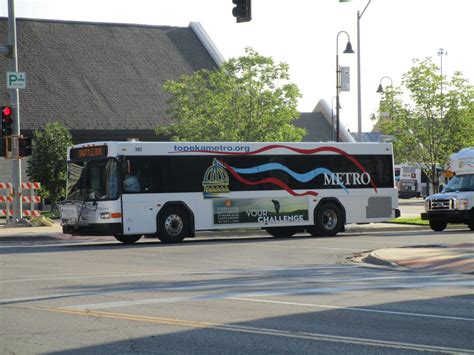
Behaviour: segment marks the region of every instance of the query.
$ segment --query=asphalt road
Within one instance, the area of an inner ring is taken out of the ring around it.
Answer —
[[[84,241],[73,239],[0,239],[0,263],[2,271],[0,281],[0,353],[164,353],[228,354],[329,353],[405,354],[423,351],[447,353],[474,353],[474,276],[454,273],[417,272],[399,268],[367,266],[350,261],[353,256],[368,250],[409,245],[424,245],[444,243],[464,243],[472,240],[472,233],[464,229],[438,233],[425,230],[408,232],[346,233],[334,238],[313,238],[305,236],[277,239],[259,235],[249,235],[224,239],[199,237],[177,245],[166,245],[150,239],[142,239],[137,245],[124,246],[107,237],[90,238]]]

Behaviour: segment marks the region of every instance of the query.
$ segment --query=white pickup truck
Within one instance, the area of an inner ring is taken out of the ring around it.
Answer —
[[[455,175],[444,188],[441,193],[428,196],[425,200],[425,213],[420,214],[423,220],[428,220],[432,230],[437,231],[443,231],[446,227],[448,223],[462,223],[467,224],[472,231],[474,231],[474,147],[470,147],[461,150],[451,156],[450,169]]]

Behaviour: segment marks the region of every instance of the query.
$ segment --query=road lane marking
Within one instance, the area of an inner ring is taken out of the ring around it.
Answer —
[[[270,297],[289,296],[303,294],[307,295],[322,294],[334,294],[343,292],[362,291],[375,288],[379,289],[420,288],[420,282],[412,286],[400,285],[401,284],[391,285],[376,285],[372,287],[364,286],[325,287],[301,288],[290,287],[280,288],[275,288],[275,290],[268,289],[257,291],[245,292],[247,291],[225,292],[216,294],[198,295],[168,298],[161,298],[143,299],[123,301],[118,301],[99,303],[72,305],[64,308],[85,310],[90,309],[96,309],[117,308],[127,306],[134,306],[146,304],[153,304],[189,301],[198,301],[218,299],[246,298],[257,297]],[[178,291],[175,289],[161,289],[155,291]],[[116,292],[114,293],[125,293],[136,292],[136,290]],[[207,291],[197,286],[193,291]],[[251,286],[255,285],[262,286],[262,283],[246,285]],[[429,282],[429,287],[434,287]],[[380,310],[379,313],[384,312]],[[471,285],[470,281],[468,284]]]
[[[300,306],[314,308],[332,309],[364,312],[385,314],[406,316],[419,317],[440,319],[444,319],[465,321],[474,322],[474,318],[451,316],[438,315],[417,313],[397,311],[393,311],[376,309],[357,307],[333,306],[329,305],[325,305],[306,303],[293,302],[270,300],[260,299],[256,299],[241,297],[226,297],[228,299],[251,302],[262,303],[267,303],[285,305],[296,306]]]
[[[472,349],[464,349],[409,343],[363,338],[294,331],[281,330],[277,329],[227,324],[210,322],[186,320],[170,318],[155,317],[129,314],[98,311],[85,311],[43,306],[19,306],[18,308],[36,311],[51,312],[73,315],[112,319],[128,321],[141,322],[152,324],[162,324],[182,327],[219,330],[240,333],[246,333],[258,335],[265,335],[307,340],[349,344],[367,346],[409,350],[439,352],[458,354],[461,352],[466,353],[472,353]]]
[[[118,272],[99,274],[59,274],[55,276],[47,276],[39,275],[36,277],[0,280],[0,283],[30,282],[39,281],[71,280],[97,278],[116,277],[154,276],[163,275],[205,275],[234,274],[242,272],[255,274],[256,273],[268,271],[291,271],[314,270],[348,269],[352,268],[353,269],[357,267],[356,265],[330,265],[326,266],[302,267],[293,267],[285,268],[281,267],[277,268],[264,268],[241,269],[219,270],[207,270],[199,271],[199,270],[179,272],[139,272],[135,273],[125,272]]]
[[[341,270],[352,269],[359,273],[361,269],[367,269],[362,265],[354,264],[356,265],[315,266],[313,267],[292,267],[264,268],[241,269],[213,270],[174,272],[139,272],[135,273],[119,272],[99,274],[59,274],[54,276],[50,276],[39,275],[35,277],[11,279],[0,280],[0,284],[5,283],[39,282],[44,281],[60,281],[88,279],[103,278],[120,278],[148,276],[178,275],[182,276],[195,275],[237,275],[248,274],[253,275],[265,272],[285,271],[290,273],[294,271],[322,271],[333,270],[336,272]],[[401,278],[406,279],[429,278],[434,278],[439,279],[441,276],[445,278],[454,278],[458,279],[460,275],[453,276],[452,274],[447,274],[441,275],[436,271],[429,273],[426,272],[422,275],[409,275],[408,271],[392,270],[395,273],[401,273],[395,276],[379,276],[363,278],[351,279],[351,281],[364,281],[373,280],[394,279]]]
[[[455,279],[451,281],[451,277],[445,280],[438,275],[423,275],[423,277],[413,277],[410,283],[404,282],[388,283],[360,284],[361,282],[378,280],[378,278],[361,278],[350,280],[345,280],[346,285],[342,286],[333,285],[342,282],[336,278],[328,279],[324,277],[319,277],[314,287],[299,288],[294,286],[295,281],[290,277],[291,282],[281,288],[281,281],[288,281],[287,276],[281,279],[264,282],[251,280],[237,281],[230,279],[225,282],[220,282],[215,279],[212,288],[223,290],[224,292],[196,297],[190,296],[190,300],[195,300],[237,297],[262,297],[283,296],[303,294],[321,294],[371,290],[376,289],[380,290],[401,289],[415,289],[432,288],[442,286],[450,286],[469,287],[474,286],[474,282],[470,279],[462,280]],[[208,286],[200,284],[194,285],[192,281],[188,281],[190,285],[181,286],[141,287],[125,287],[109,290],[104,285],[104,289],[92,290],[78,292],[36,295],[12,298],[0,299],[0,305],[5,304],[36,301],[48,299],[67,298],[79,296],[99,296],[132,293],[155,292],[208,292]],[[123,302],[100,303],[101,307],[97,307],[92,304],[72,306],[83,309],[88,307],[105,308],[123,307]],[[142,303],[160,303],[162,299],[143,299],[127,301],[128,306]],[[227,287],[234,288],[240,286],[243,291],[225,291]],[[244,291],[249,287],[255,288],[257,286],[263,289],[259,291]],[[428,278],[428,280],[417,282],[421,278]],[[395,279],[399,277],[393,276],[387,280]]]
[[[289,246],[285,244],[278,244],[260,245],[256,244],[255,247],[262,247],[267,249],[267,248],[271,247],[275,248],[294,249],[306,249],[304,250],[312,249],[333,250],[345,251],[358,252],[364,251],[367,249],[353,248],[346,248],[330,247],[316,246],[312,245],[298,246],[293,245]]]

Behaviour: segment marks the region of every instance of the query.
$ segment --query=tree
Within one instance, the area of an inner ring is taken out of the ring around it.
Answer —
[[[40,193],[43,199],[49,198],[53,208],[56,208],[57,203],[65,194],[67,171],[66,161],[67,157],[67,147],[72,145],[72,138],[70,133],[64,126],[57,122],[47,124],[43,130],[35,130],[33,138],[33,149],[31,158],[28,162],[27,173],[33,181],[40,182],[42,187]]]
[[[156,128],[157,134],[163,134],[177,141],[300,141],[306,133],[305,129],[297,128],[291,122],[300,115],[296,108],[300,92],[297,86],[289,82],[288,65],[284,63],[275,64],[273,58],[260,55],[255,51],[247,47],[245,56],[228,60],[217,70],[200,70],[191,75],[183,75],[179,81],[166,81],[163,87],[164,91],[170,94],[168,112],[174,120],[170,125]]]
[[[423,60],[414,59],[414,65],[402,78],[402,88],[390,88],[384,92],[380,107],[380,112],[388,113],[388,117],[381,117],[387,115],[379,115],[378,125],[382,133],[393,136],[395,158],[398,163],[415,163],[424,171],[433,187],[433,191],[438,191],[441,168],[446,167],[451,154],[464,147],[474,146],[474,88],[458,71],[449,79],[439,74],[439,68],[432,61],[430,57]]]

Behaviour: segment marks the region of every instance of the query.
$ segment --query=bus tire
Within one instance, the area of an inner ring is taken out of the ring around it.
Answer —
[[[124,244],[132,244],[136,242],[140,239],[141,239],[142,235],[115,235],[114,237],[119,241],[123,243]]]
[[[447,224],[448,223],[442,220],[429,220],[429,224],[432,230],[437,232],[441,232],[442,231],[446,228]]]
[[[336,204],[331,202],[327,202],[322,205],[315,210],[314,223],[314,227],[308,229],[312,236],[335,236],[342,229],[343,223],[343,219],[341,210]]]
[[[296,233],[298,232],[295,228],[287,227],[272,227],[268,228],[264,228],[267,233],[276,238],[284,238],[291,237]]]
[[[189,218],[187,214],[183,209],[175,207],[169,207],[162,213],[158,219],[158,238],[161,242],[166,243],[178,243],[182,241],[189,233],[190,225]]]

